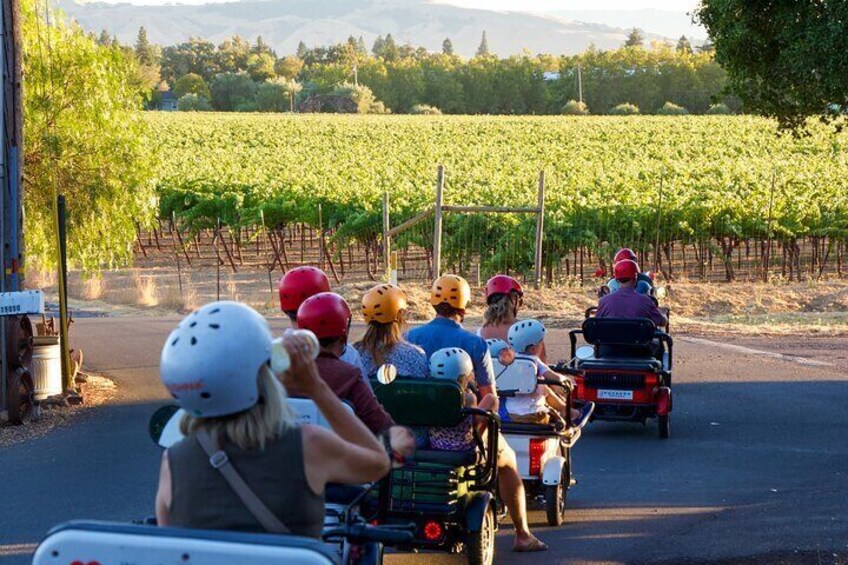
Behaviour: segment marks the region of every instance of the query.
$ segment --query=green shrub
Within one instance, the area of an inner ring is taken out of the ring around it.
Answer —
[[[425,104],[415,104],[410,110],[410,114],[419,115],[443,115],[440,109],[436,107]]]
[[[210,102],[207,98],[193,93],[189,93],[178,99],[177,106],[178,111],[211,111],[212,109]]]
[[[657,110],[657,114],[662,115],[676,116],[683,115],[688,115],[688,110],[684,107],[675,104],[671,102],[666,102],[661,108]]]
[[[722,103],[714,104],[710,106],[706,113],[710,115],[729,115],[733,113],[727,104]]]
[[[609,112],[609,114],[614,115],[636,115],[640,113],[638,106],[630,103],[622,103],[612,108]]]
[[[590,113],[587,105],[585,102],[581,102],[574,100],[570,100],[561,108],[561,114],[566,115],[587,115]]]

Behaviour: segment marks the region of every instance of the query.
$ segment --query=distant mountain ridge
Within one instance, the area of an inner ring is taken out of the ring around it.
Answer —
[[[491,51],[503,57],[528,50],[532,53],[573,54],[583,51],[592,44],[601,49],[619,48],[626,39],[627,30],[600,24],[578,22],[551,15],[471,9],[423,0],[250,0],[212,4],[151,6],[95,2],[82,4],[69,0],[59,0],[59,8],[87,30],[97,33],[105,29],[125,43],[134,43],[139,26],[146,27],[150,41],[163,45],[177,44],[195,35],[217,43],[235,34],[254,41],[259,35],[281,55],[294,53],[300,40],[310,46],[338,43],[350,36],[363,37],[369,48],[377,36],[391,33],[399,44],[408,43],[435,51],[441,50],[443,39],[451,38],[456,53],[466,56],[474,55],[485,29]],[[658,35],[646,34],[646,40],[661,39]]]

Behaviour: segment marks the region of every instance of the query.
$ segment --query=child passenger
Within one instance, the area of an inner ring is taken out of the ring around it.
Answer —
[[[468,388],[474,377],[474,372],[472,358],[464,350],[457,348],[445,348],[437,351],[430,357],[430,374],[431,378],[458,382],[463,392],[464,407],[469,408],[478,407],[485,410],[492,410],[497,404],[495,396],[490,393],[483,397],[478,405],[475,394]],[[474,429],[473,417],[469,416],[456,426],[449,428],[430,427],[429,435],[430,447],[435,450],[454,451],[467,451],[475,448]]]
[[[508,335],[510,345],[516,353],[516,359],[527,359],[535,363],[538,379],[564,382],[566,387],[573,387],[571,380],[555,372],[548,367],[543,357],[546,328],[539,321],[531,319],[517,322],[510,327]],[[540,383],[532,393],[520,395],[507,399],[507,411],[511,421],[523,423],[549,424],[554,410],[553,417],[565,417],[567,406],[566,401],[550,387]],[[594,402],[587,402],[581,410],[571,409],[570,415],[572,426],[576,428],[583,428],[588,421],[594,409]]]

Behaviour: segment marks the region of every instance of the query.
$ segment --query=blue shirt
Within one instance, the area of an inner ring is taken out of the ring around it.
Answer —
[[[437,351],[444,348],[455,347],[460,348],[467,352],[471,358],[474,366],[475,376],[479,386],[494,386],[494,374],[491,359],[486,342],[480,337],[462,328],[460,324],[450,319],[438,317],[428,323],[410,330],[407,335],[407,340],[423,349],[428,359]]]

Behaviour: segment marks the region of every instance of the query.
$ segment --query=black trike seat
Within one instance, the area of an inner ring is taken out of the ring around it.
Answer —
[[[429,463],[457,467],[463,467],[475,464],[478,460],[479,455],[476,450],[466,451],[424,450],[420,449],[415,452],[413,460],[419,463]]]
[[[662,362],[654,358],[602,358],[598,359],[590,359],[578,361],[577,368],[581,370],[590,371],[617,370],[624,371],[657,372],[662,370]]]
[[[545,436],[558,437],[563,436],[566,432],[566,428],[561,424],[545,424],[523,423],[506,421],[501,424],[501,430],[503,434],[522,435],[545,437]]]

